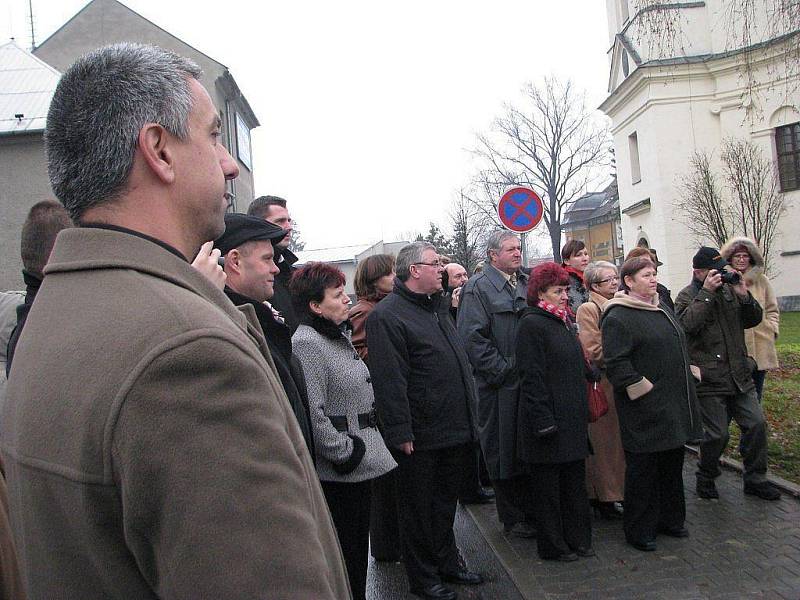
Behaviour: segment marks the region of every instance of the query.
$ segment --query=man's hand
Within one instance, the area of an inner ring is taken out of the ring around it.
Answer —
[[[200,250],[191,265],[210,280],[214,285],[220,289],[224,289],[226,279],[226,275],[222,267],[218,264],[218,260],[221,254],[219,249],[213,249],[213,241],[208,241],[202,245]]]
[[[708,273],[703,284],[703,288],[712,293],[717,291],[722,285],[722,280],[720,272],[712,269]]]
[[[454,308],[458,308],[460,300],[461,287],[457,287],[459,288],[455,288],[452,292],[451,301],[451,306]]]
[[[747,298],[749,294],[747,284],[744,277],[742,273],[731,268],[728,271],[738,273],[740,277],[739,283],[731,286],[735,293],[743,300]]]
[[[410,441],[397,445],[397,448],[407,455],[411,455],[413,453],[414,449],[413,442]]]

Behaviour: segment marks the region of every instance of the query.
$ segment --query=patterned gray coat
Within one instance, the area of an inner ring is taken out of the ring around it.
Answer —
[[[369,370],[358,355],[349,338],[328,320],[315,319],[312,326],[301,324],[292,337],[293,353],[300,361],[305,372],[317,461],[316,467],[321,481],[358,482],[375,478],[397,467],[376,426],[360,428],[358,415],[374,411],[374,397]],[[347,431],[338,431],[330,417],[346,417]]]

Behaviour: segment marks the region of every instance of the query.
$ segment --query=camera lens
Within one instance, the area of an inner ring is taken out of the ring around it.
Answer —
[[[740,282],[741,278],[740,274],[736,272],[725,271],[721,273],[721,279],[723,283],[734,285],[738,284]]]

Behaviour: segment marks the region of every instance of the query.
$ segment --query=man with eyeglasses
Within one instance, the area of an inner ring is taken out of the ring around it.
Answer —
[[[471,411],[475,401],[471,368],[442,296],[442,265],[434,246],[424,242],[416,242],[401,248],[396,261],[396,279],[393,292],[376,305],[366,324],[371,374],[379,417],[382,421],[384,437],[398,464],[396,474],[399,518],[402,531],[402,551],[411,592],[424,599],[453,600],[458,595],[443,583],[482,584],[483,577],[468,570],[460,559],[453,532],[457,497],[463,475],[471,466],[471,445],[475,439],[474,418]]]

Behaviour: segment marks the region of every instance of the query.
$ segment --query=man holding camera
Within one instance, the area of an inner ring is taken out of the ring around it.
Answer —
[[[677,297],[675,311],[686,333],[692,360],[700,369],[701,379],[696,387],[705,431],[697,473],[697,494],[702,499],[719,499],[714,481],[720,474],[719,459],[729,440],[728,428],[732,417],[742,430],[740,448],[744,465],[744,492],[766,500],[780,499],[779,491],[767,481],[767,431],[764,416],[757,398],[752,377],[751,359],[747,356],[743,330],[759,325],[763,311],[748,290],[745,281],[737,271],[733,270],[715,248],[701,247],[693,258],[693,280]]]

